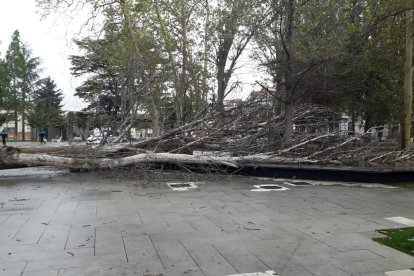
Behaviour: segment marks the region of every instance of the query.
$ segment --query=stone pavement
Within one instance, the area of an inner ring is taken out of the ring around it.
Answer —
[[[320,185],[297,187],[281,184],[290,189],[282,191],[254,192],[254,185],[275,184],[275,180],[243,177],[209,178],[200,175],[201,181],[191,179],[197,187],[182,191],[173,191],[166,183],[183,181],[179,176],[157,173],[147,176],[127,177],[119,178],[116,174],[90,173],[67,174],[51,173],[43,169],[19,169],[19,177],[10,170],[0,171],[0,275],[178,275],[229,275],[258,272],[268,276],[269,270],[279,275],[410,275],[414,266],[414,258],[372,241],[376,229],[403,227],[400,223],[384,218],[395,217],[414,219],[414,191],[376,187],[372,188],[337,185]],[[320,182],[312,182],[316,184],[328,184]]]

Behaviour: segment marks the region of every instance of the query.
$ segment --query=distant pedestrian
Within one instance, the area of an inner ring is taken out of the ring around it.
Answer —
[[[6,129],[4,128],[1,132],[0,134],[2,138],[3,147],[4,146],[6,146],[6,138],[8,137],[8,133]]]
[[[39,133],[40,140],[40,144],[46,143],[44,139],[46,135],[46,131],[42,128]]]

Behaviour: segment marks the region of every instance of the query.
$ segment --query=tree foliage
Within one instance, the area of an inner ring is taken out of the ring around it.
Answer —
[[[223,112],[225,99],[238,82],[230,84],[240,58],[246,50],[254,48],[254,57],[266,69],[271,78],[261,84],[271,98],[272,112],[267,116],[283,116],[285,120],[284,130],[279,130],[272,139],[282,138],[287,145],[294,134],[293,111],[295,106],[305,103],[322,104],[349,114],[354,122],[358,119],[364,120],[366,130],[374,126],[395,122],[401,119],[400,112],[402,106],[403,64],[404,12],[414,8],[414,0],[336,0],[310,1],[288,0],[230,0],[214,2],[195,0],[188,1],[154,0],[118,0],[114,1],[90,0],[84,2],[92,9],[91,18],[100,12],[103,17],[103,27],[100,38],[81,39],[76,42],[84,54],[71,57],[74,75],[89,75],[88,80],[77,90],[77,94],[91,102],[90,109],[97,110],[97,114],[106,114],[108,121],[114,122],[117,128],[126,129],[139,125],[138,121],[150,118],[156,134],[160,135],[171,127],[177,127],[193,120],[202,112],[212,110],[205,107],[210,103],[216,104],[216,110]],[[61,8],[76,9],[76,3],[57,0],[38,0],[39,5],[46,11],[56,7]]]
[[[15,127],[14,128],[14,139],[17,139],[18,127],[18,118],[21,117],[21,127],[22,139],[25,140],[25,128],[26,114],[32,94],[36,87],[40,71],[40,59],[32,56],[30,49],[21,41],[19,32],[16,30],[12,36],[11,42],[6,53],[5,62],[0,67],[2,78],[1,76],[2,100],[3,98],[2,106],[7,113],[12,112]]]
[[[61,91],[57,89],[56,85],[53,80],[49,78],[43,79],[39,82],[39,88],[35,90],[32,97],[31,108],[28,114],[28,122],[31,126],[36,128],[49,127],[62,127],[64,124],[64,118],[61,109],[62,105],[63,95]]]

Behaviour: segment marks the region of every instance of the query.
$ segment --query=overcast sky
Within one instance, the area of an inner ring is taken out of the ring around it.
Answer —
[[[4,57],[10,42],[11,36],[16,29],[19,30],[21,39],[25,43],[31,48],[33,57],[39,57],[42,61],[42,67],[44,70],[42,77],[50,76],[56,83],[58,87],[64,93],[63,108],[69,110],[79,110],[86,106],[78,97],[73,96],[76,87],[80,84],[80,80],[76,80],[70,73],[70,61],[67,59],[69,55],[76,53],[73,45],[71,41],[76,26],[61,16],[55,16],[41,21],[40,15],[36,13],[35,0],[0,0],[0,56]]]

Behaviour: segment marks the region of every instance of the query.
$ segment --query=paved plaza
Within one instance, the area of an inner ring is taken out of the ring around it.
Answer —
[[[122,173],[68,173],[39,168],[0,171],[0,275],[65,275],[235,275],[239,274],[256,275],[413,275],[414,258],[410,256],[372,241],[377,229],[402,227],[414,219],[414,191],[373,185],[346,185],[313,181],[307,186],[292,186],[285,182],[272,179],[232,176],[234,177],[156,173],[134,175],[130,172],[121,178]],[[259,185],[277,184],[288,189],[261,191]],[[171,183],[179,184],[175,191]],[[397,217],[405,219],[389,219]]]

